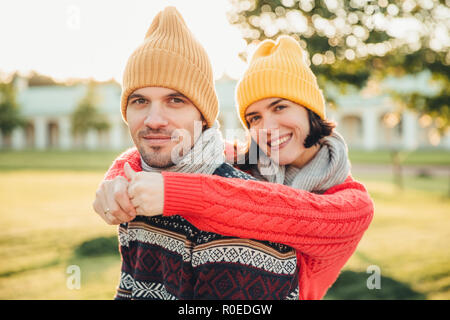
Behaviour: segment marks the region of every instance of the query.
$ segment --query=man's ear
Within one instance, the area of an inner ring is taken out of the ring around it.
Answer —
[[[205,121],[203,118],[202,123],[203,126],[202,127],[204,131],[207,127],[207,124],[206,119]]]

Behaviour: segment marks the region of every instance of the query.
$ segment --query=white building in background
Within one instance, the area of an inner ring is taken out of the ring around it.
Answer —
[[[400,78],[388,78],[381,83],[369,81],[367,87],[359,91],[351,91],[344,94],[339,94],[336,89],[333,95],[336,101],[337,109],[327,109],[327,117],[339,123],[337,129],[345,138],[350,148],[364,150],[391,149],[411,150],[432,148],[450,150],[450,130],[443,137],[439,134],[435,122],[429,115],[419,115],[415,112],[408,109],[399,107],[399,102],[391,98],[389,94],[383,92],[390,90],[406,94],[416,92],[431,95],[438,92],[438,88],[430,82],[430,73],[425,72],[415,76],[407,76]]]
[[[92,130],[81,140],[71,134],[71,115],[81,99],[85,96],[87,88],[85,85],[64,86],[48,86],[28,87],[19,81],[18,86],[18,101],[27,123],[26,128],[17,128],[7,143],[0,135],[0,148],[10,147],[17,150],[24,149],[59,149],[66,150],[79,148],[123,150],[133,145],[127,127],[122,119],[120,111],[120,86],[111,83],[98,85],[96,93],[99,99],[98,111],[105,115],[110,124],[109,130],[100,133]],[[344,95],[335,92],[336,109],[327,108],[327,117],[338,123],[337,130],[343,135],[351,149],[371,150],[395,148],[409,150],[424,148],[434,148],[450,150],[450,132],[443,137],[438,135],[432,119],[425,116],[420,117],[412,111],[399,112],[394,101],[387,95],[381,93],[383,86],[406,92],[417,90],[433,90],[428,84],[428,76],[424,73],[418,77],[405,77],[401,79],[389,79],[378,85],[371,83],[361,91],[348,92]],[[225,138],[232,138],[238,134],[230,133],[229,128],[238,133],[243,133],[235,108],[234,101],[235,80],[223,78],[215,82],[220,104],[219,120]]]
[[[79,148],[98,149],[123,149],[133,145],[128,133],[128,129],[121,116],[120,109],[120,87],[116,84],[100,84],[96,89],[96,93],[99,102],[97,106],[100,113],[105,115],[110,125],[109,130],[100,133],[93,129],[82,138],[72,135],[71,116],[80,101],[86,95],[87,86],[82,84],[71,86],[46,86],[26,87],[19,84],[17,100],[21,108],[21,111],[27,122],[26,128],[18,128],[12,133],[10,144],[13,149],[59,149],[66,150]]]

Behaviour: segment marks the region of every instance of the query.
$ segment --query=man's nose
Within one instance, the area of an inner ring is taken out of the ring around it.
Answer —
[[[144,124],[148,127],[153,129],[157,129],[168,125],[168,122],[164,114],[164,110],[163,106],[157,103],[153,103],[150,107],[145,119]]]

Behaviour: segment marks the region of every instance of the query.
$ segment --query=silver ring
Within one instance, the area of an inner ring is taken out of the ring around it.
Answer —
[[[105,211],[104,209],[104,212],[105,216],[109,214],[110,213],[110,209],[108,208],[107,207]]]

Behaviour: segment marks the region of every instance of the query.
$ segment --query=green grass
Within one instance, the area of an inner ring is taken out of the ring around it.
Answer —
[[[450,235],[450,199],[448,195],[448,178],[431,178],[409,177],[405,178],[405,188],[401,191],[391,181],[390,176],[361,176],[356,178],[365,183],[375,203],[375,213],[373,222],[361,241],[356,252],[347,263],[339,279],[326,295],[328,299],[450,299]],[[367,268],[373,265],[379,266],[381,273],[381,289],[369,290],[366,285],[367,280],[371,274],[367,273]]]
[[[107,225],[92,211],[91,204],[98,184],[104,175],[100,172],[32,171],[9,171],[0,173],[0,219],[2,227],[0,234],[0,299],[112,299],[118,281],[120,266],[120,258],[117,252],[117,245],[111,242],[116,240],[116,227]],[[66,284],[68,276],[67,268],[71,265],[78,265],[81,269],[81,290],[70,290]],[[96,238],[100,244],[100,248],[92,248]],[[112,237],[113,241],[103,241]],[[116,250],[110,250],[115,246]]]
[[[10,151],[0,150],[0,171],[13,170],[22,170],[26,169],[31,170],[77,170],[84,171],[89,170],[94,171],[103,170],[108,167],[121,151],[57,151],[59,150],[43,151],[28,150],[20,151]],[[400,152],[400,157],[405,165],[427,165],[450,166],[450,152],[437,150],[433,151]],[[374,152],[350,150],[349,155],[350,159],[353,164],[392,164],[391,152],[387,151],[374,151]]]
[[[401,151],[399,154],[399,158],[404,165],[427,165],[450,166],[450,152],[442,150],[428,150],[426,151]],[[392,152],[387,150],[381,151],[367,151],[349,150],[349,157],[352,163],[359,164],[392,164]]]
[[[0,171],[13,170],[43,170],[98,171],[105,170],[121,152],[119,151],[60,151],[56,150],[46,151],[27,150],[21,151],[0,151]]]
[[[0,299],[112,299],[119,279],[120,258],[117,252],[116,227],[106,225],[93,211],[91,207],[96,189],[111,161],[118,153],[100,153],[72,152],[73,158],[58,152],[41,153],[27,152],[15,154],[11,152],[0,152],[0,217]],[[405,177],[403,190],[399,190],[392,182],[392,178],[387,175],[367,175],[355,177],[366,185],[375,202],[375,214],[373,222],[360,243],[356,252],[345,266],[335,285],[328,292],[326,299],[450,299],[450,199],[448,195],[449,182],[447,177]],[[381,271],[381,289],[369,290],[366,285],[367,278],[371,275],[365,272],[370,265],[378,265]],[[72,265],[80,266],[81,273],[81,287],[79,290],[67,288],[67,268]],[[69,170],[71,164],[77,164],[77,171]],[[21,159],[26,154],[30,159]],[[64,158],[64,164],[59,163]]]

